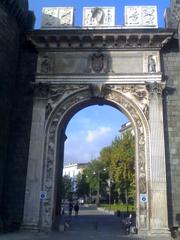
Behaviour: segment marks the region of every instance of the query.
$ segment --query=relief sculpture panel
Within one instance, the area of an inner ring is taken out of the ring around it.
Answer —
[[[160,65],[159,56],[157,52],[138,52],[134,51],[128,52],[105,52],[101,51],[93,52],[66,52],[55,53],[51,52],[44,54],[43,52],[39,54],[37,70],[38,74],[48,74],[68,75],[77,74],[81,75],[98,74],[132,74],[151,73],[149,74],[160,72]]]

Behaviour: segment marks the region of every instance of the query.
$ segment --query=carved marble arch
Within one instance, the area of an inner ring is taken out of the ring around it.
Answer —
[[[47,229],[52,227],[55,190],[55,173],[57,169],[57,164],[58,148],[60,141],[63,141],[62,131],[72,117],[77,111],[93,104],[105,104],[110,105],[118,109],[128,117],[134,126],[136,137],[136,161],[137,189],[137,219],[139,228],[147,231],[149,223],[149,207],[147,203],[141,203],[139,200],[139,195],[144,193],[149,195],[148,183],[149,175],[149,138],[148,115],[148,94],[144,85],[139,86],[121,85],[82,85],[68,90],[68,94],[65,94],[64,91],[60,91],[56,90],[56,94],[55,98],[49,97],[47,104],[51,103],[51,107],[47,107],[47,117],[45,131],[46,138],[44,142],[44,170],[42,189],[47,192],[47,199],[42,202],[40,213],[41,223],[41,227]],[[61,89],[65,89],[64,85]]]

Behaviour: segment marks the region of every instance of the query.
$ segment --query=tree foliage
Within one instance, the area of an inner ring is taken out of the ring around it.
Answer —
[[[92,160],[88,166],[84,170],[82,176],[78,176],[79,180],[78,181],[78,191],[82,193],[87,194],[87,189],[92,192],[97,192],[99,182],[100,186],[101,193],[107,189],[107,180],[110,179],[111,181],[112,193],[114,194],[114,198],[119,195],[122,201],[125,201],[125,190],[129,198],[135,198],[135,154],[135,140],[131,133],[127,131],[127,133],[123,135],[123,138],[117,137],[114,139],[111,145],[104,148],[100,151],[100,155],[98,159]],[[87,183],[90,188],[87,188]]]
[[[76,188],[77,190],[76,192],[78,197],[82,197],[90,195],[89,194],[89,185],[87,181],[86,175],[83,173],[81,174],[80,172],[77,176],[76,182],[77,184]]]
[[[65,199],[71,199],[72,195],[72,180],[70,176],[66,175],[64,177],[63,175],[62,182],[62,198]]]

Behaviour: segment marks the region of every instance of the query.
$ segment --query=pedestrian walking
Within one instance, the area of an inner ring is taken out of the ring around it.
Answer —
[[[79,205],[78,201],[77,201],[74,207],[75,215],[76,216],[78,216],[79,209]]]
[[[73,206],[72,202],[69,202],[69,216],[73,215],[72,214]]]

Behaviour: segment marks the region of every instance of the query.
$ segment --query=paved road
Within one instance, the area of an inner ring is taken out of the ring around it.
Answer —
[[[65,215],[65,219],[70,222],[70,227],[64,232],[39,233],[16,233],[10,234],[0,235],[0,240],[84,240],[82,239],[89,240],[122,240],[127,239],[140,239],[136,235],[130,236],[124,235],[124,231],[122,227],[121,228],[120,218],[101,211],[97,211],[94,207],[81,207],[79,212],[79,216],[74,216],[70,217]]]

